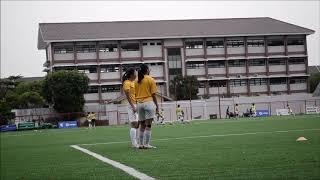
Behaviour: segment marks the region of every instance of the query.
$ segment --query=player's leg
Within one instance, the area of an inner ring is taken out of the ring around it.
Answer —
[[[143,106],[144,107],[143,103],[139,103],[137,104],[138,120],[139,124],[139,128],[138,137],[139,135],[138,142],[139,148],[143,148],[144,144],[144,132],[146,127],[145,122],[145,114],[144,110]]]
[[[139,121],[139,137],[138,141],[139,139],[138,143],[139,149],[140,149],[144,148],[145,144],[144,134],[145,134],[146,125],[145,121]]]
[[[155,114],[155,108],[153,102],[149,101],[151,102],[146,102],[145,105],[145,118],[146,118],[145,122],[146,126],[144,134],[145,136],[144,135],[145,141],[145,147],[150,148],[155,148],[155,147],[150,145],[151,137],[151,130],[153,118]]]
[[[129,131],[130,138],[132,147],[136,147],[136,148],[138,147],[137,136],[137,129],[139,125],[138,123],[137,114],[133,112],[132,106],[128,105],[128,116],[131,127]]]

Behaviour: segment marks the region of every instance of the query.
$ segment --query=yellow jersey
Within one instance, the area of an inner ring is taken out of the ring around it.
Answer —
[[[132,103],[136,104],[136,100],[135,89],[135,85],[134,81],[126,80],[125,80],[123,84],[123,90],[126,91],[124,92],[129,91],[129,96]]]
[[[184,110],[180,107],[177,107],[176,110],[176,114],[178,115],[182,115],[183,111]]]
[[[135,82],[135,90],[136,98],[137,102],[141,103],[145,102],[152,101],[152,94],[156,93],[157,92],[157,88],[155,80],[150,76],[148,75],[144,75],[144,77],[140,83],[138,83],[137,79]]]

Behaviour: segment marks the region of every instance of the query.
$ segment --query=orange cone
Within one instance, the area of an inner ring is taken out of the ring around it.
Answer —
[[[295,141],[305,141],[308,140],[304,137],[300,137]]]

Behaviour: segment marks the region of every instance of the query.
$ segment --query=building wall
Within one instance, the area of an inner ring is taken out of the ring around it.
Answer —
[[[52,55],[51,44],[47,47],[48,58],[53,64],[50,68],[58,66],[76,66],[89,65],[98,66],[98,64],[114,64],[119,65],[119,70],[123,66],[133,63],[160,63],[159,65],[150,65],[151,76],[164,81],[160,91],[168,93],[169,89],[168,73],[167,48],[180,48],[182,61],[182,74],[193,75],[198,77],[207,84],[208,80],[226,80],[230,77],[246,80],[258,74],[263,76],[269,80],[270,75],[280,77],[290,77],[298,73],[307,78],[306,64],[291,64],[287,63],[284,65],[270,65],[266,62],[266,66],[249,66],[248,63],[244,66],[240,67],[230,67],[227,61],[235,59],[250,59],[259,58],[263,58],[267,61],[269,57],[280,56],[287,59],[289,53],[291,57],[304,55],[307,63],[306,45],[283,45],[285,46],[233,47],[206,48],[194,49],[186,49],[184,46],[184,41],[193,39],[164,39],[160,40],[123,41],[126,42],[140,42],[140,51],[121,51],[119,47],[122,41],[118,41],[118,51],[114,52],[104,52],[80,53],[56,54]],[[257,93],[261,92],[270,94],[272,92],[285,92],[290,93],[290,91],[298,92],[306,92],[308,88],[308,84],[290,84],[272,85],[250,86],[238,86],[233,90],[229,87],[220,87],[221,94],[235,94],[244,95],[252,93]],[[123,73],[122,70],[115,72],[101,73],[98,69],[97,73],[91,73],[87,74],[90,79],[90,85],[98,85],[103,83],[114,84],[119,83],[121,77]],[[226,60],[226,67],[210,68],[206,67],[198,69],[186,69],[186,61],[201,61],[206,65],[208,61]],[[216,95],[217,88],[207,86],[203,88],[199,88],[199,95]],[[98,92],[98,100],[102,100],[113,97],[122,93],[108,94]],[[161,42],[162,44],[152,46],[150,45],[142,45],[143,42]],[[194,40],[203,40],[204,44],[208,40],[213,40],[216,38],[203,38]],[[266,36],[267,41],[284,37],[270,37]],[[90,95],[86,95],[86,99],[93,100],[97,100]],[[225,41],[229,38],[224,38]],[[216,39],[223,39],[220,37]],[[265,37],[258,37],[262,39]]]

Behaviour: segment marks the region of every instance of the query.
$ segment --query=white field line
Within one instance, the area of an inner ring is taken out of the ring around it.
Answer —
[[[253,132],[244,133],[226,134],[214,134],[210,135],[194,136],[179,137],[173,138],[154,139],[151,141],[167,141],[172,140],[189,139],[204,138],[215,137],[219,137],[236,136],[251,135],[262,134],[266,134],[285,133],[291,132],[310,131],[319,131],[320,129],[298,129],[294,130],[281,130],[277,131]],[[114,142],[109,142],[99,143],[83,144],[79,144],[77,145],[85,146],[104,145],[111,144],[115,144],[128,143],[131,141],[118,141]]]
[[[149,176],[136,170],[133,168],[125,165],[113,160],[107,158],[101,155],[88,150],[84,148],[80,147],[76,145],[71,145],[71,147],[78,150],[83,152],[84,153],[88,154],[99,160],[111,165],[114,167],[119,169],[136,178],[143,180],[154,180],[155,178]]]

